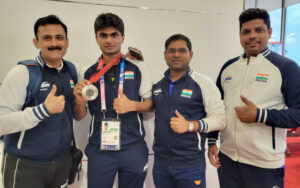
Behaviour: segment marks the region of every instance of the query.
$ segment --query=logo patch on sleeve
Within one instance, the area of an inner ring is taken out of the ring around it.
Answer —
[[[132,71],[125,71],[125,79],[134,79],[134,72]]]
[[[183,89],[181,95],[181,97],[190,98],[191,98],[193,91],[188,89]]]
[[[269,74],[257,73],[255,81],[262,82],[267,82],[269,77]]]

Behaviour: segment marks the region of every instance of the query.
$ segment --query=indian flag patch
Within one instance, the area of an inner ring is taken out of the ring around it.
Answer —
[[[132,71],[125,71],[125,79],[134,79],[134,72]]]
[[[70,87],[73,88],[74,88],[74,81],[72,80],[70,80]]]
[[[269,75],[270,74],[266,74],[258,73],[256,77],[256,81],[261,82],[267,82]]]
[[[191,98],[193,91],[192,90],[184,89],[183,88],[181,95],[181,97],[190,98]]]

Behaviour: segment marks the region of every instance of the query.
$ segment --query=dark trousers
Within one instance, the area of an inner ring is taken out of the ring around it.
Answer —
[[[155,159],[154,161],[153,174],[153,178],[156,188],[206,188],[206,182],[205,173],[206,165],[201,166],[199,167],[184,169],[175,169],[169,168],[167,164],[160,160]]]
[[[283,188],[284,184],[284,168],[271,169],[267,169],[241,163],[232,160],[228,157],[220,152],[219,157],[222,166],[218,170],[218,174],[219,178],[220,188]]]
[[[88,188],[112,188],[116,174],[118,173],[118,184],[119,188],[143,188],[144,181],[148,170],[148,149],[145,145],[137,148],[123,151],[101,151],[99,147],[89,143],[86,149],[86,153],[88,157]]]
[[[72,164],[72,155],[68,152],[58,161],[54,163],[50,164],[40,164],[34,163],[30,161],[21,159],[10,155],[6,153],[4,157],[3,171],[4,187],[7,188],[62,188],[67,187],[67,183],[69,174]]]

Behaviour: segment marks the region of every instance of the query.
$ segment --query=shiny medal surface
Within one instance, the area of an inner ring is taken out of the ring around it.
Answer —
[[[82,91],[82,95],[86,100],[91,101],[95,99],[96,99],[96,98],[98,95],[98,88],[97,90],[96,86],[92,85],[87,85],[83,87]]]

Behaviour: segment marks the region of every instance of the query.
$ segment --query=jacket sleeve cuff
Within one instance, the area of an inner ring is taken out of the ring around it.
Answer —
[[[208,127],[207,123],[203,120],[199,120],[198,122],[199,124],[199,128],[198,132],[206,132],[208,128]]]
[[[208,144],[209,146],[214,145],[216,145],[217,139],[213,138],[208,138]]]
[[[256,122],[262,123],[266,123],[267,119],[268,111],[265,109],[263,109],[257,108],[257,111]]]
[[[47,109],[44,103],[42,103],[32,108],[34,115],[38,118],[36,119],[42,120],[49,117],[51,115],[49,111]]]

